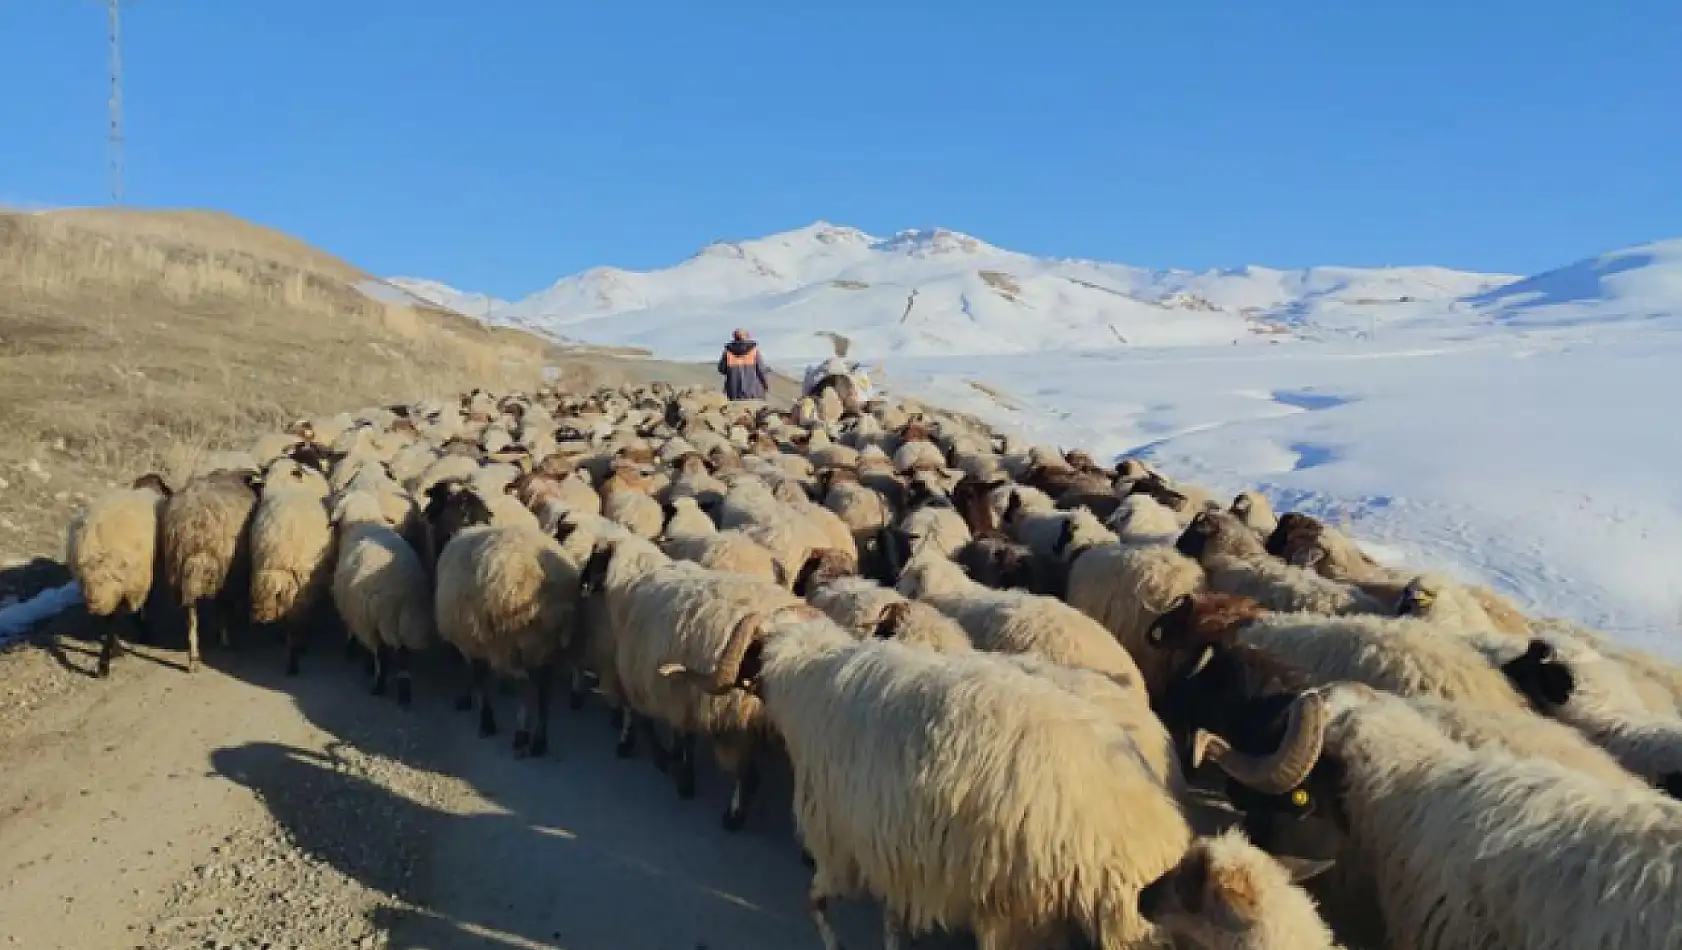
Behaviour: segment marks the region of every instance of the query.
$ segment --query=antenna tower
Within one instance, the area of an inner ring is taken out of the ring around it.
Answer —
[[[121,19],[120,12],[123,0],[107,0],[108,14],[110,90],[109,101],[110,192],[113,204],[122,204],[124,196],[124,137],[122,127],[123,98],[122,93]]]

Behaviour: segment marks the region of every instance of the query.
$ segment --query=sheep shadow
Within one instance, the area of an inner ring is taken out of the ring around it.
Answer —
[[[377,915],[394,948],[563,946],[567,948],[776,947],[816,945],[817,935],[805,908],[810,872],[802,863],[791,825],[792,777],[781,755],[768,755],[762,788],[745,829],[731,834],[720,826],[731,787],[702,742],[697,751],[698,794],[694,800],[679,800],[671,778],[654,768],[643,745],[631,759],[618,759],[608,710],[593,698],[575,712],[559,701],[551,717],[551,751],[540,759],[517,759],[509,748],[514,698],[496,698],[504,729],[495,738],[478,738],[475,717],[453,709],[460,673],[452,657],[431,654],[416,668],[413,706],[403,710],[389,697],[370,696],[361,664],[347,661],[331,638],[316,637],[299,677],[285,677],[279,645],[235,651],[206,650],[206,663],[258,687],[286,692],[310,723],[345,745],[419,771],[422,782],[446,776],[472,789],[441,811],[413,802],[398,791],[334,771],[330,760],[294,749],[257,744],[217,753],[217,770],[257,790],[300,846],[357,880],[403,899]],[[860,950],[881,945],[881,917],[873,902],[849,901],[832,904],[831,917],[847,946]],[[412,840],[419,858],[409,878],[396,877],[371,855]],[[346,806],[321,811],[295,790],[329,788]],[[928,948],[969,945],[931,936],[917,945]]]
[[[770,827],[729,836],[660,787],[606,761],[563,762],[508,762],[486,779],[502,806],[464,813],[440,810],[335,767],[332,756],[269,742],[255,742],[214,752],[211,760],[217,773],[254,790],[303,853],[396,900],[372,914],[372,923],[389,934],[389,947],[413,950],[452,948],[563,947],[573,950],[666,950],[673,947],[770,948],[815,944],[816,934],[803,909],[807,873],[790,838]],[[879,947],[879,918],[869,906],[846,906],[834,918],[849,947]]]

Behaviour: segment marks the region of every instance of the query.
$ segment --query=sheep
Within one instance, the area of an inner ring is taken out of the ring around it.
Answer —
[[[1156,646],[1197,651],[1208,645],[1249,645],[1304,673],[1315,684],[1350,679],[1405,696],[1430,695],[1481,708],[1525,709],[1529,695],[1522,695],[1509,680],[1534,665],[1534,659],[1521,661],[1511,670],[1498,669],[1482,652],[1462,638],[1447,636],[1431,625],[1417,620],[1376,616],[1325,616],[1302,613],[1269,613],[1252,600],[1216,592],[1186,595],[1153,624],[1147,638]],[[1558,698],[1565,690],[1556,668],[1547,669],[1537,694]]]
[[[1139,892],[1140,916],[1166,931],[1182,945],[1197,950],[1338,950],[1339,946],[1310,897],[1296,885],[1325,871],[1330,863],[1264,856],[1237,830],[1229,830],[1217,836],[1199,839],[1177,865]]]
[[[1172,659],[1168,652],[1154,648],[1148,641],[1149,630],[1159,617],[1174,607],[1181,598],[1204,589],[1205,576],[1198,564],[1167,545],[1112,545],[1089,549],[1076,558],[1070,566],[1065,600],[1071,605],[1104,626],[1137,663],[1147,690],[1152,699],[1161,697],[1167,685]]]
[[[251,576],[250,581],[251,620],[260,624],[278,623],[284,627],[287,649],[285,676],[297,676],[309,621],[330,587],[334,564],[333,550],[334,536],[326,508],[327,478],[293,460],[279,459],[265,473],[261,498],[257,505],[250,527]]]
[[[1345,847],[1339,866],[1355,874],[1348,886],[1380,911],[1364,923],[1382,925],[1391,946],[1472,947],[1498,946],[1553,950],[1655,950],[1675,947],[1682,934],[1682,854],[1682,806],[1651,790],[1612,787],[1552,762],[1517,759],[1484,749],[1474,751],[1444,735],[1401,699],[1360,684],[1339,684],[1323,690],[1317,703],[1324,711],[1321,750],[1311,781],[1339,818],[1337,836]],[[1218,741],[1207,747],[1228,774],[1244,774],[1252,763]],[[1338,900],[1327,911],[1344,909]]]
[[[1194,839],[1178,801],[1146,770],[1128,733],[1092,704],[1050,682],[983,654],[940,654],[888,640],[857,641],[814,609],[806,607],[744,617],[719,661],[709,665],[666,663],[660,672],[713,693],[750,692],[762,702],[794,765],[796,825],[815,866],[807,906],[826,948],[838,946],[826,913],[829,899],[867,894],[882,900],[888,945],[936,926],[974,930],[981,947],[1060,945],[1081,938],[1106,950],[1152,945],[1158,933],[1138,915],[1139,892],[1179,862]],[[1294,741],[1283,744],[1282,761],[1302,757]]]
[[[1521,619],[1517,626],[1509,622],[1498,623],[1471,588],[1437,573],[1425,573],[1409,579],[1394,602],[1396,615],[1415,617],[1453,630],[1513,634],[1528,634],[1530,625]]]
[[[711,517],[703,510],[697,498],[685,495],[673,498],[664,505],[665,523],[661,533],[663,538],[699,537],[716,534],[719,530]]]
[[[122,648],[117,631],[117,616],[122,613],[134,618],[142,639],[150,637],[144,613],[153,584],[158,553],[159,520],[172,492],[160,476],[151,473],[138,479],[129,487],[101,497],[74,521],[69,529],[66,563],[79,585],[88,614],[107,619],[96,675],[108,678],[112,661]]]
[[[652,540],[658,537],[663,529],[664,513],[656,500],[648,495],[634,490],[621,489],[608,494],[603,504],[602,514],[646,540]]]
[[[1184,530],[1176,514],[1147,494],[1134,494],[1126,497],[1106,521],[1106,525],[1122,543],[1151,543],[1172,545]]]
[[[1269,558],[1261,541],[1232,514],[1206,510],[1193,519],[1175,544],[1180,552],[1201,562],[1212,589],[1253,598],[1269,609],[1280,611],[1299,611],[1329,615],[1390,613],[1381,602],[1361,590]]]
[[[794,576],[788,579],[795,584],[821,551],[836,550],[856,568],[857,554],[850,535],[844,528],[825,530],[827,524],[796,510],[773,496],[762,481],[749,477],[736,482],[727,494],[720,510],[720,526],[727,529],[737,529],[769,550],[775,560]],[[843,539],[850,548],[835,548],[835,544]]]
[[[946,460],[937,446],[930,442],[921,440],[902,442],[891,458],[895,472],[906,474],[916,471],[936,471],[945,470]]]
[[[741,530],[730,529],[709,534],[670,535],[661,542],[660,547],[669,557],[692,562],[716,571],[742,574],[784,587],[790,587],[793,583],[788,566],[779,561],[773,553]]]
[[[1535,632],[1554,643],[1561,637],[1578,641],[1604,656],[1622,664],[1643,704],[1652,712],[1673,711],[1682,715],[1682,666],[1649,653],[1626,646],[1577,624],[1555,618],[1539,619],[1533,625]]]
[[[694,796],[693,742],[698,735],[710,738],[718,765],[734,779],[734,791],[721,823],[726,830],[742,829],[759,784],[758,754],[767,737],[762,705],[751,696],[708,696],[684,682],[659,675],[659,666],[674,659],[707,666],[719,662],[725,651],[749,648],[735,636],[754,613],[801,603],[782,587],[745,575],[710,570],[693,563],[669,560],[656,548],[637,538],[621,536],[602,541],[586,563],[581,578],[585,591],[600,591],[604,599],[613,670],[609,685],[637,715],[666,724],[677,734],[673,775],[681,798]],[[635,716],[628,714],[622,718],[619,755],[631,752]]]
[[[977,648],[1002,653],[1031,653],[1060,664],[1094,670],[1108,676],[1119,685],[1138,691],[1142,705],[1145,692],[1140,670],[1126,650],[1096,621],[1057,599],[1015,591],[996,591],[972,581],[957,565],[943,558],[920,554],[909,564],[896,587],[902,595],[928,603],[958,621]]]
[[[1028,546],[1037,556],[1065,561],[1071,556],[1090,547],[1115,544],[1117,539],[1091,511],[1082,508],[1071,511],[1023,511],[1016,495],[1002,522],[1015,540]]]
[[[1264,539],[1278,527],[1278,519],[1267,497],[1259,491],[1245,490],[1235,496],[1229,507],[1229,512]]]
[[[666,501],[672,501],[679,497],[695,497],[705,510],[717,510],[729,487],[709,471],[705,459],[699,454],[687,453],[678,461],[678,473],[669,486],[666,495]]]
[[[247,593],[250,575],[249,524],[257,502],[256,487],[261,484],[261,475],[244,471],[219,471],[193,478],[167,502],[160,525],[165,576],[187,615],[188,672],[195,672],[199,664],[199,610],[201,602],[215,599],[222,646],[230,646],[230,616],[235,593]]]
[[[580,565],[554,538],[531,526],[500,526],[483,522],[489,510],[481,507],[474,521],[449,538],[437,560],[435,607],[439,635],[469,661],[473,689],[480,705],[479,730],[481,737],[497,732],[488,683],[490,674],[527,681],[530,689],[512,742],[516,756],[542,756],[547,752],[548,708],[555,667],[565,653],[576,630]]]
[[[1682,718],[1667,710],[1656,712],[1647,706],[1623,665],[1605,657],[1581,641],[1565,637],[1545,637],[1532,643],[1532,654],[1555,654],[1571,673],[1572,683],[1568,698],[1550,697],[1542,703],[1545,714],[1574,728],[1609,753],[1628,770],[1682,800]]]
[[[413,655],[426,649],[438,638],[431,584],[420,555],[390,524],[378,497],[368,492],[352,492],[337,499],[332,516],[337,528],[337,556],[330,583],[331,597],[352,638],[366,650],[373,663],[372,694],[383,694],[394,667],[396,676],[396,699],[400,706],[409,706],[412,695],[410,662]]]
[[[968,636],[957,622],[928,604],[906,598],[894,589],[861,577],[844,577],[816,586],[806,594],[807,602],[825,613],[839,626],[858,637],[892,638],[904,643],[944,653],[970,652],[973,648]]]
[[[281,458],[290,456],[294,449],[304,443],[297,435],[290,433],[266,433],[255,439],[248,453],[261,470],[266,470],[270,464]]]

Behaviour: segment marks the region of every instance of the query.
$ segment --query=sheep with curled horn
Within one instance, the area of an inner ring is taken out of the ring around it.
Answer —
[[[794,766],[796,828],[815,865],[807,905],[826,948],[838,947],[827,913],[830,900],[865,895],[882,901],[888,946],[937,927],[973,930],[981,947],[1062,945],[1077,940],[1107,950],[1157,946],[1164,936],[1140,915],[1140,893],[1178,864],[1197,840],[1179,802],[1147,771],[1127,731],[1089,702],[1004,660],[982,654],[946,655],[886,640],[857,640],[811,607],[802,607],[746,618],[715,665],[667,663],[660,672],[713,693],[751,692],[762,703]],[[1296,726],[1276,757],[1283,769],[1306,756],[1299,742],[1318,733],[1317,711],[1305,702],[1295,713]],[[1253,860],[1270,860],[1251,848]]]
[[[747,695],[712,696],[698,691],[688,682],[658,675],[660,664],[677,661],[704,667],[739,663],[752,646],[750,619],[756,613],[801,603],[780,586],[742,575],[709,570],[696,564],[668,559],[657,547],[622,532],[599,540],[580,577],[587,600],[598,596],[606,612],[605,651],[612,657],[611,672],[603,672],[603,680],[627,703],[617,752],[628,756],[639,728],[652,737],[652,722],[661,722],[676,733],[672,771],[680,798],[695,795],[693,748],[696,737],[710,738],[716,760],[736,785],[722,825],[732,831],[742,828],[759,785],[759,757],[769,736],[761,703]],[[667,758],[656,742],[657,762]]]
[[[1320,907],[1345,939],[1370,945],[1454,947],[1522,947],[1541,950],[1669,950],[1682,934],[1682,877],[1677,870],[1682,838],[1682,806],[1652,789],[1614,787],[1551,761],[1516,758],[1487,748],[1474,750],[1450,738],[1403,699],[1354,682],[1318,689],[1325,712],[1320,753],[1306,786],[1325,806],[1317,831],[1338,842],[1340,872]],[[1235,774],[1250,771],[1249,757],[1219,741],[1203,744],[1210,757]]]

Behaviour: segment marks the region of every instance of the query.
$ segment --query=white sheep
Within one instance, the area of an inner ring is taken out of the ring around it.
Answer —
[[[689,562],[673,561],[638,537],[618,536],[600,545],[585,566],[583,580],[587,590],[600,590],[605,603],[607,632],[614,663],[610,686],[638,716],[668,725],[676,735],[674,778],[681,797],[694,796],[693,741],[698,737],[710,738],[719,766],[734,779],[734,791],[722,825],[731,831],[742,827],[759,784],[759,753],[768,736],[759,700],[746,695],[707,696],[688,683],[658,675],[661,664],[674,661],[709,667],[719,662],[740,623],[753,613],[801,603],[780,586],[741,574],[713,571]],[[634,736],[635,717],[626,714],[621,723],[620,754],[629,754]]]
[[[411,658],[434,643],[437,633],[431,584],[420,556],[387,519],[381,500],[373,493],[356,491],[338,498],[332,515],[337,527],[337,556],[331,580],[332,599],[349,633],[366,650],[373,663],[372,693],[383,694],[390,674],[396,672],[396,701],[406,707],[411,701]]]
[[[1151,543],[1172,545],[1184,529],[1175,513],[1148,494],[1134,494],[1126,497],[1106,521],[1106,526],[1124,543]]]
[[[447,541],[437,561],[435,607],[439,635],[468,659],[479,704],[481,737],[494,734],[497,728],[490,702],[489,675],[526,680],[531,687],[514,736],[515,755],[541,756],[547,751],[548,705],[557,665],[567,650],[578,625],[579,565],[575,557],[549,536],[532,526],[505,526],[481,523],[465,527]]]
[[[906,597],[893,588],[883,586],[870,579],[858,577],[842,577],[817,585],[807,595],[807,602],[822,611],[841,627],[858,638],[886,638],[944,653],[971,652],[973,648],[969,637],[957,622],[930,605]]]
[[[138,478],[131,487],[101,496],[69,526],[66,564],[80,587],[88,614],[107,619],[96,675],[108,677],[111,663],[122,648],[117,631],[117,617],[124,613],[134,618],[143,638],[149,635],[143,615],[154,580],[158,552],[159,520],[172,492],[160,476],[153,474]]]
[[[1120,544],[1091,548],[1076,558],[1070,566],[1065,599],[1071,605],[1102,625],[1135,660],[1151,697],[1162,698],[1171,672],[1172,654],[1152,647],[1147,638],[1152,625],[1184,597],[1204,588],[1206,577],[1198,564],[1167,545],[1153,544],[1131,545]]]
[[[666,663],[662,672],[718,693],[746,684],[762,701],[795,766],[795,823],[815,866],[807,906],[827,948],[837,946],[826,908],[832,898],[869,895],[883,901],[887,941],[939,927],[973,930],[981,947],[1062,945],[1079,938],[1108,949],[1147,946],[1159,935],[1139,914],[1139,893],[1178,862],[1194,840],[1178,801],[1150,774],[1127,732],[1097,707],[1051,682],[983,654],[943,654],[886,640],[858,641],[809,606],[744,619],[719,663]]]
[[[1268,857],[1236,830],[1229,830],[1217,836],[1198,840],[1174,868],[1146,887],[1140,894],[1140,914],[1166,931],[1188,950],[1340,950],[1333,936],[1311,898],[1297,884],[1325,870],[1326,863]]]
[[[285,458],[275,461],[265,473],[261,497],[250,526],[251,561],[250,596],[252,622],[283,625],[287,649],[285,674],[296,676],[308,626],[320,601],[328,594],[334,567],[334,535],[326,506],[328,480],[315,470]]]
[[[1057,599],[1015,590],[993,590],[970,579],[956,563],[935,556],[921,555],[913,559],[900,578],[896,589],[907,597],[928,603],[957,621],[978,649],[1006,653],[1030,653],[1063,665],[1094,670],[1108,676],[1118,684],[1136,691],[1139,704],[1147,705],[1145,685],[1137,664],[1117,640],[1093,619]]]
[[[1339,864],[1361,876],[1354,884],[1381,913],[1368,923],[1381,923],[1391,946],[1522,947],[1532,950],[1670,950],[1682,936],[1682,805],[1651,790],[1615,787],[1551,762],[1509,757],[1487,748],[1474,751],[1449,738],[1400,699],[1359,684],[1342,684],[1326,689],[1322,758],[1336,764],[1337,783],[1324,796],[1344,818],[1347,859]],[[1217,747],[1217,759],[1233,756]]]

